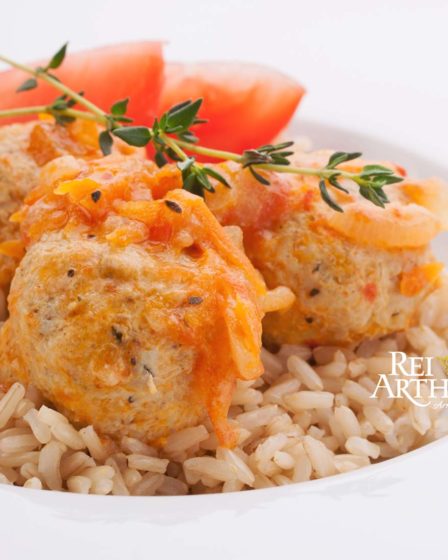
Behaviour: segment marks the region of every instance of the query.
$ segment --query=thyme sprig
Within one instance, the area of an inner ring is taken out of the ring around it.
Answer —
[[[229,183],[216,169],[197,162],[194,154],[222,160],[234,161],[250,171],[256,180],[266,186],[270,184],[266,171],[304,175],[318,178],[321,197],[334,211],[343,212],[330,193],[330,188],[348,193],[347,187],[341,184],[341,180],[354,182],[358,187],[360,195],[379,207],[384,207],[388,199],[383,187],[404,180],[391,169],[380,165],[365,165],[358,174],[347,171],[337,166],[362,156],[359,152],[335,152],[324,167],[318,168],[292,166],[290,159],[294,152],[290,150],[294,142],[284,142],[276,145],[268,144],[255,149],[246,150],[241,154],[200,146],[192,127],[206,122],[198,116],[203,99],[185,101],[171,108],[154,121],[151,127],[134,125],[131,118],[126,115],[129,99],[123,99],[114,103],[108,113],[87,99],[82,92],[76,92],[61,82],[51,71],[61,67],[66,55],[68,44],[64,44],[55,54],[46,65],[32,68],[1,55],[0,60],[30,75],[16,91],[28,91],[37,87],[39,80],[47,82],[61,93],[51,104],[0,111],[0,118],[43,113],[53,116],[58,124],[63,126],[77,119],[86,119],[97,122],[105,128],[99,133],[99,145],[104,155],[110,154],[116,137],[132,146],[143,147],[151,144],[154,149],[156,164],[161,167],[172,161],[176,162],[182,174],[183,188],[202,197],[205,191],[214,192],[213,179],[230,188]],[[80,105],[84,110],[76,109]]]

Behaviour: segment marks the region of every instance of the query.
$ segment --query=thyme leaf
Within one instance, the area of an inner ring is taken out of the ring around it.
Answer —
[[[38,81],[34,78],[30,78],[26,80],[16,89],[17,93],[34,89],[38,86]]]
[[[151,139],[151,133],[149,127],[139,126],[130,126],[128,127],[124,127],[114,128],[112,132],[114,136],[119,138],[128,144],[132,146],[139,147],[143,147],[147,145]]]
[[[117,117],[122,117],[126,114],[129,101],[129,98],[125,98],[114,103],[112,106],[110,110],[111,114],[112,115],[116,118]]]
[[[111,154],[113,143],[113,139],[109,131],[107,130],[103,130],[99,135],[99,142],[100,148],[104,156]]]
[[[60,67],[63,62],[65,58],[68,45],[68,43],[65,43],[53,56],[50,60],[46,68],[46,70],[51,69],[56,69]]]

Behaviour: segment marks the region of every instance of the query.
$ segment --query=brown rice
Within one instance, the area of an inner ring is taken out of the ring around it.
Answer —
[[[375,400],[370,398],[380,373],[391,372],[391,351],[404,351],[410,356],[448,356],[448,297],[445,285],[431,295],[423,308],[420,326],[381,339],[365,341],[355,348],[284,346],[275,355],[263,349],[261,356],[266,370],[262,378],[238,383],[229,413],[230,422],[239,432],[239,445],[234,449],[221,449],[209,422],[177,432],[168,437],[163,448],[159,449],[133,438],[125,437],[118,443],[99,436],[91,425],[78,430],[61,414],[45,404],[35,388],[15,384],[4,394],[0,392],[0,482],[35,489],[64,490],[83,494],[114,495],[178,495],[219,492],[230,492],[296,483],[347,472],[408,452],[448,433],[448,418],[440,398],[434,400],[439,407],[418,407],[409,400],[389,398],[384,394]],[[433,371],[437,378],[445,378],[444,368],[436,361]],[[428,397],[424,392],[419,398],[427,403]]]

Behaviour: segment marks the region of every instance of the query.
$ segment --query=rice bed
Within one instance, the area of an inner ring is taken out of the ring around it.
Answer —
[[[446,286],[430,296],[423,309],[420,326],[378,340],[366,341],[355,348],[284,346],[274,355],[263,349],[262,357],[266,369],[263,377],[253,382],[238,382],[228,417],[239,432],[239,445],[232,450],[219,447],[209,422],[171,434],[162,450],[127,436],[118,444],[99,436],[91,425],[78,430],[61,414],[44,404],[36,388],[15,384],[5,393],[0,393],[0,482],[29,488],[67,491],[86,494],[113,495],[178,495],[229,492],[278,486],[307,481],[354,470],[407,452],[448,434],[448,418],[442,397],[431,399],[434,406],[418,407],[409,400],[388,398],[384,393],[374,401],[370,396],[377,383],[379,374],[391,371],[391,351],[404,351],[410,356],[448,356],[448,296]],[[440,363],[434,362],[432,374],[440,379],[447,377]]]

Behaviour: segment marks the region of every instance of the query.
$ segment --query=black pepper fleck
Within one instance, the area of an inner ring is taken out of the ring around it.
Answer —
[[[177,203],[173,201],[169,200],[165,200],[165,204],[168,208],[176,213],[182,213],[182,209],[180,205]]]
[[[87,237],[91,239],[91,238],[95,238],[97,236],[94,234],[88,234]]]
[[[145,372],[145,373],[153,375],[153,373],[149,366],[148,366],[145,364],[143,364],[143,369]]]
[[[193,296],[188,299],[188,303],[192,305],[198,305],[202,303],[204,299],[198,296]]]
[[[98,190],[91,193],[91,197],[94,203],[98,202],[101,197],[101,191]]]
[[[73,269],[69,269],[67,272],[67,276],[71,278],[75,275],[75,270]]]
[[[137,364],[137,361],[135,357],[132,357],[130,360],[131,365],[134,366]]]
[[[112,326],[111,329],[112,334],[119,343],[121,343],[123,338],[123,333],[120,331],[114,326]]]
[[[314,320],[313,317],[305,317],[305,321],[309,324],[313,323]]]
[[[129,396],[128,398],[128,402],[131,404],[135,402],[135,398],[133,396]]]
[[[309,292],[309,296],[312,297],[314,297],[320,294],[320,290],[318,288],[314,288]]]
[[[315,273],[319,271],[321,266],[321,263],[319,263],[312,269],[312,273]]]
[[[390,316],[394,317],[398,317],[396,316],[400,315],[400,312],[395,312]]]

